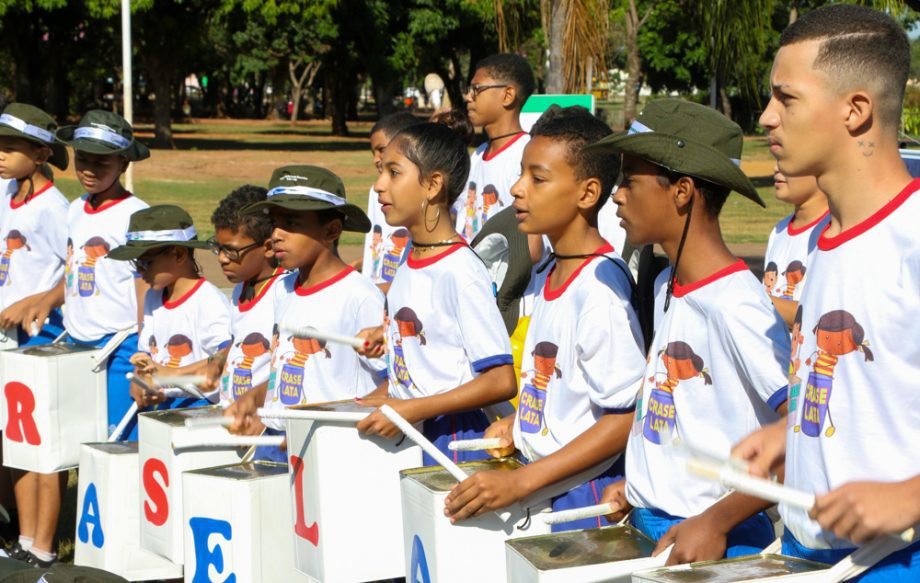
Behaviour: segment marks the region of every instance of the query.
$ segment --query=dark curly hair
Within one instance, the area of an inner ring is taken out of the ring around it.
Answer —
[[[522,108],[527,99],[534,93],[536,86],[532,68],[526,59],[518,54],[510,53],[498,53],[489,56],[477,62],[474,71],[482,69],[496,81],[512,84],[517,91],[517,109]]]
[[[247,184],[236,189],[225,197],[211,216],[211,221],[216,229],[225,229],[235,233],[240,231],[254,241],[260,243],[271,237],[272,225],[268,215],[262,213],[242,214],[241,210],[249,205],[266,199],[267,190],[262,187]]]

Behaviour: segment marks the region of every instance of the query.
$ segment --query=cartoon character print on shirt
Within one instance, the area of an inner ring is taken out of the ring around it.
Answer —
[[[801,332],[802,320],[802,306],[799,305],[795,315],[791,331],[791,352],[788,371],[788,393],[787,404],[788,408],[787,415],[787,428],[793,426],[797,417],[796,411],[797,411],[798,398],[801,388],[801,378],[796,375],[801,362],[799,353],[805,338]]]
[[[190,338],[181,334],[174,334],[168,341],[165,346],[165,354],[162,358],[165,362],[165,366],[169,368],[177,368],[183,365],[183,359],[193,353],[193,344]],[[151,344],[152,348],[156,346],[155,339]],[[152,354],[156,355],[158,351],[154,351],[151,347]]]
[[[503,203],[499,198],[498,192],[495,186],[491,184],[487,184],[483,189],[482,194],[482,215],[481,224],[484,225],[489,218],[489,212],[492,206],[496,204],[503,207]]]
[[[824,435],[831,438],[836,431],[830,411],[830,402],[834,378],[834,372],[840,357],[858,351],[864,353],[864,362],[872,362],[874,358],[862,327],[851,313],[844,310],[834,310],[821,316],[812,332],[816,335],[817,350],[806,360],[806,366],[813,366],[808,378],[803,401],[800,425],[794,427],[795,432],[799,431],[811,437],[819,437],[826,420],[829,423]]]
[[[232,363],[232,370],[231,396],[234,401],[241,397],[252,388],[252,371],[255,360],[268,353],[270,349],[270,342],[260,332],[251,332],[237,346],[241,349],[243,356]]]
[[[656,373],[656,377],[651,377],[647,380],[655,383],[655,388],[651,390],[643,428],[643,436],[653,443],[662,444],[663,437],[669,438],[675,429],[677,414],[674,398],[674,392],[681,382],[685,382],[696,378],[702,378],[705,385],[712,385],[712,380],[702,358],[694,352],[690,345],[682,341],[676,341],[668,344],[660,354],[661,360],[665,368],[664,380],[657,380],[663,373]]]
[[[393,246],[383,255],[383,262],[381,274],[381,279],[385,282],[391,282],[395,276],[397,270],[401,263],[403,254],[409,242],[409,233],[407,229],[403,228],[399,228],[390,235],[390,240]]]
[[[107,255],[110,250],[110,245],[101,237],[95,236],[88,239],[82,247],[85,254],[85,260],[78,266],[78,292],[80,297],[89,297],[100,294],[96,284],[96,264],[99,259]]]
[[[469,241],[479,229],[479,216],[477,210],[477,184],[473,181],[468,182],[467,197],[465,208],[463,234],[464,238]]]
[[[11,283],[9,276],[9,270],[12,254],[20,249],[24,248],[28,251],[31,251],[31,247],[27,244],[27,238],[19,231],[14,229],[7,234],[5,239],[6,245],[6,249],[0,258],[0,287]]]
[[[409,338],[415,338],[420,346],[425,346],[427,341],[423,329],[423,325],[414,311],[408,307],[403,307],[397,311],[394,317],[398,330],[398,334],[393,347],[393,354],[394,358],[393,365],[397,382],[407,389],[414,390],[415,386],[408,370],[405,359],[403,345]]]
[[[521,382],[524,383],[520,396],[517,417],[519,421],[521,431],[525,433],[539,433],[546,436],[548,430],[544,422],[544,413],[547,391],[553,377],[562,378],[562,372],[556,363],[558,352],[558,346],[548,341],[541,341],[536,344],[532,353],[534,360],[534,369],[521,373]]]
[[[282,404],[288,406],[301,404],[304,400],[304,380],[305,376],[304,369],[309,359],[323,353],[327,359],[331,358],[331,352],[326,346],[326,341],[308,337],[298,337],[292,336],[287,339],[292,342],[294,350],[281,356],[282,365],[279,386],[278,396]]]
[[[67,238],[67,245],[65,266],[65,289],[72,289],[74,276],[72,268],[72,263],[74,252],[74,248],[72,238]]]
[[[373,277],[379,277],[380,271],[380,265],[382,257],[382,247],[383,243],[382,236],[382,226],[375,224],[372,229],[372,238],[370,247],[372,263],[372,272]]]
[[[766,265],[762,281],[766,292],[769,296],[773,296],[778,277],[778,268],[775,262],[771,261]]]
[[[792,300],[797,287],[804,279],[806,271],[805,265],[799,260],[791,261],[783,274],[786,281],[786,287],[783,289],[780,298],[788,300]]]
[[[272,338],[270,346],[271,356],[269,379],[268,380],[267,390],[269,394],[275,394],[274,391],[277,375],[275,365],[280,357],[278,349],[280,342],[280,332],[278,324],[274,323],[272,330]],[[277,401],[277,396],[273,399]]]

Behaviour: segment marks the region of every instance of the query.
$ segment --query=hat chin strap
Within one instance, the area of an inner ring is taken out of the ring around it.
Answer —
[[[694,201],[692,196],[688,206],[687,214],[682,234],[675,259],[672,275],[669,279],[664,307],[665,313],[669,309],[670,301],[673,295],[673,290],[677,277],[677,271],[688,233],[689,229]]]

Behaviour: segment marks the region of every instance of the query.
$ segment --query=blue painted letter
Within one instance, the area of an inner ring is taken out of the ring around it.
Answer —
[[[195,572],[192,583],[211,583],[208,571],[209,566],[213,565],[219,574],[224,572],[224,555],[220,547],[220,542],[216,540],[212,550],[209,546],[209,540],[212,534],[219,535],[229,542],[232,538],[231,525],[227,521],[201,517],[192,517],[189,522],[193,535],[195,555]],[[231,571],[221,583],[235,583],[237,577]],[[230,570],[229,564],[226,569]]]
[[[102,548],[104,541],[104,534],[102,528],[99,507],[98,497],[95,484],[92,481],[88,486],[84,496],[83,506],[78,527],[78,537],[81,542],[87,543],[90,537],[89,532],[89,524],[93,525],[92,532],[92,544],[97,548]]]

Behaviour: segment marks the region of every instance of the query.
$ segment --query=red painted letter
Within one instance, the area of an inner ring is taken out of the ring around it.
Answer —
[[[18,382],[8,382],[4,389],[8,412],[8,422],[5,430],[8,438],[13,441],[23,443],[23,436],[29,445],[37,446],[41,444],[41,439],[34,419],[35,399],[33,393],[25,384]]]
[[[295,491],[295,504],[296,508],[295,513],[295,534],[300,537],[305,539],[315,546],[318,546],[318,540],[319,536],[317,523],[315,522],[308,528],[305,522],[304,517],[303,482],[302,484],[303,472],[303,460],[297,456],[291,455],[290,462],[295,473],[294,487]]]
[[[144,502],[144,510],[146,519],[151,523],[157,526],[162,526],[168,518],[169,514],[168,499],[164,488],[169,486],[168,471],[163,461],[156,458],[150,458],[145,462],[142,474],[142,483],[149,500]],[[155,479],[155,473],[161,476],[162,485]],[[150,506],[152,501],[155,509]]]

